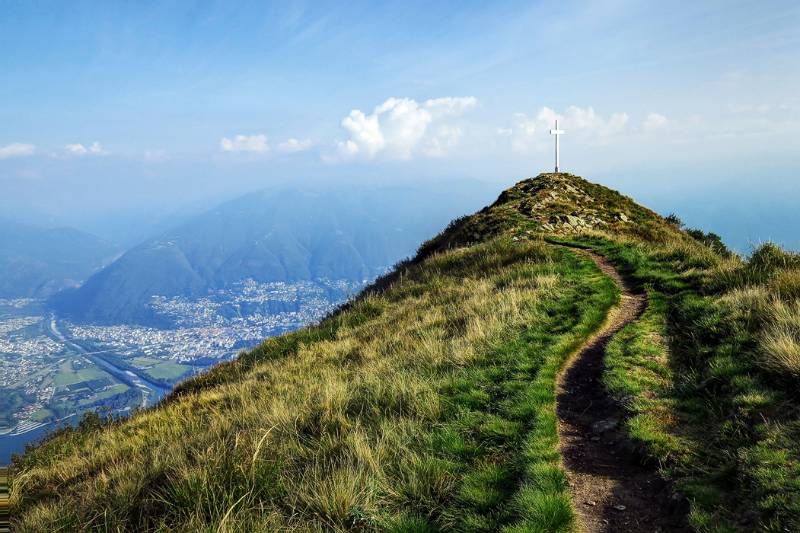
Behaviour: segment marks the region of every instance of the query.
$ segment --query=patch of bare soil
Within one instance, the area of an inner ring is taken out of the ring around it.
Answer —
[[[616,282],[622,291],[621,305],[612,312],[603,328],[592,337],[572,358],[560,379],[557,392],[557,408],[561,449],[574,503],[586,532],[667,532],[690,531],[686,517],[689,507],[683,499],[675,497],[670,487],[644,459],[627,437],[622,427],[625,415],[620,405],[610,397],[602,382],[606,346],[615,333],[641,316],[646,306],[646,296],[633,288],[605,258],[593,253],[587,252],[602,271]]]

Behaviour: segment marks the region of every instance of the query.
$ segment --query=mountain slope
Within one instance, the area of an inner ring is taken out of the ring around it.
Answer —
[[[603,323],[620,296],[618,288],[578,247],[599,252],[649,295],[645,313],[613,336],[606,350],[602,381],[627,414],[619,429],[637,453],[650,456],[677,493],[662,496],[690,504],[689,521],[700,530],[796,530],[800,511],[797,381],[800,377],[800,327],[800,259],[767,245],[747,261],[728,255],[711,236],[682,230],[676,220],[662,218],[617,193],[567,174],[545,174],[507,189],[493,205],[453,223],[418,253],[319,325],[265,341],[261,346],[184,384],[159,406],[113,424],[89,417],[79,429],[66,431],[19,459],[11,496],[18,531],[107,529],[209,531],[331,530],[468,531],[570,531],[579,527],[574,500],[560,453],[555,383],[566,361]],[[629,461],[633,448],[621,447]]]
[[[118,251],[115,246],[92,235],[70,228],[45,229],[0,219],[0,298],[46,297],[66,287],[75,286],[112,259]]]
[[[167,325],[165,317],[159,317],[149,305],[153,295],[195,297],[248,278],[263,282],[310,280],[324,278],[361,281],[382,273],[395,262],[411,253],[420,239],[430,236],[454,212],[468,202],[464,196],[422,198],[419,191],[398,188],[361,192],[337,192],[315,193],[296,190],[262,191],[228,202],[128,251],[115,262],[91,278],[78,289],[60,294],[51,301],[60,313],[80,322],[107,323],[138,323],[148,325]]]

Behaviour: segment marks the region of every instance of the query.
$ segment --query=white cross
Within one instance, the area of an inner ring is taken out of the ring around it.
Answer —
[[[555,120],[555,129],[550,129],[550,134],[555,136],[555,172],[558,173],[559,171],[559,162],[560,157],[559,146],[559,136],[566,132],[558,129],[558,120]]]

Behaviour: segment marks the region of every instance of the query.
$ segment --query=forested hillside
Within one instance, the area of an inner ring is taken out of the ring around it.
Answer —
[[[247,279],[263,282],[291,282],[323,279],[362,282],[383,273],[398,260],[412,253],[420,241],[434,235],[449,218],[471,204],[470,195],[481,188],[473,185],[467,190],[446,195],[443,188],[384,187],[365,191],[335,190],[314,192],[290,188],[255,192],[217,206],[130,249],[117,260],[90,278],[79,288],[59,294],[50,301],[58,313],[74,321],[101,324],[137,324],[151,326],[170,326],[168,318],[159,314],[151,305],[153,296],[197,298]]]

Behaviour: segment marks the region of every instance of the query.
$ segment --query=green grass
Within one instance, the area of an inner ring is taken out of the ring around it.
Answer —
[[[632,415],[625,423],[632,439],[663,460],[675,459],[690,451],[697,444],[688,441],[677,433],[678,422],[674,417],[674,408],[670,396],[675,377],[675,373],[668,356],[666,310],[666,300],[663,294],[651,290],[648,294],[648,307],[641,319],[628,325],[613,338],[607,349],[604,383],[613,396],[625,406]]]
[[[169,361],[165,361],[156,364],[152,367],[145,370],[146,373],[153,378],[159,380],[175,381],[189,373],[193,369],[189,366],[180,364]]]
[[[632,438],[659,462],[663,474],[675,483],[676,490],[690,499],[692,524],[700,531],[733,531],[746,530],[783,531],[800,529],[800,425],[794,355],[800,343],[800,308],[793,287],[797,257],[768,244],[757,250],[747,262],[687,243],[647,243],[594,236],[577,239],[577,243],[602,252],[642,285],[649,287],[650,303],[644,318],[621,331],[610,344],[605,383],[630,412],[627,429]]]
[[[575,523],[565,476],[560,464],[555,409],[555,379],[566,358],[602,323],[608,310],[618,299],[616,287],[585,258],[567,254],[562,257],[570,285],[562,290],[561,299],[547,303],[546,312],[534,317],[521,333],[490,352],[487,358],[454,378],[444,391],[453,410],[447,417],[453,421],[443,425],[434,438],[434,448],[449,460],[460,459],[463,471],[459,497],[454,509],[448,511],[452,522],[444,525],[461,530],[497,530],[501,528],[550,531],[569,530]]]
[[[48,409],[42,408],[33,413],[30,417],[30,419],[36,422],[42,422],[51,418],[54,416],[54,413]]]
[[[88,399],[79,401],[79,405],[83,406],[93,404],[113,397],[126,392],[131,388],[127,385],[119,383],[109,387],[98,393],[94,394]]]
[[[138,356],[139,357],[134,357],[130,362],[135,366],[142,368],[150,367],[155,365],[162,361],[158,359]]]
[[[61,371],[53,378],[54,384],[58,387],[63,387],[109,376],[106,373],[96,368],[86,368],[76,371]]]

